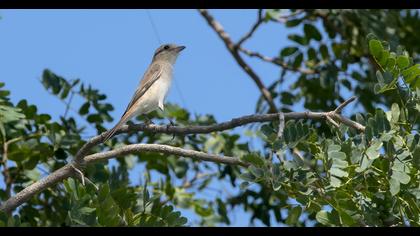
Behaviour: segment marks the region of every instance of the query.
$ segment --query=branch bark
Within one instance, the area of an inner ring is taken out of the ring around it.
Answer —
[[[108,131],[94,137],[84,144],[75,156],[73,163],[67,165],[55,171],[48,176],[34,183],[6,201],[1,205],[0,210],[9,213],[35,195],[52,186],[70,177],[78,177],[77,172],[74,168],[81,168],[88,164],[98,161],[107,160],[115,157],[133,153],[151,152],[155,152],[192,158],[201,161],[207,161],[232,165],[238,165],[246,167],[248,164],[241,161],[236,157],[221,156],[192,150],[188,150],[177,147],[155,144],[135,144],[129,145],[110,151],[88,155],[92,148],[96,146],[102,142]],[[228,130],[251,123],[275,121],[282,117],[286,120],[293,119],[305,119],[322,120],[328,117],[333,119],[355,129],[360,132],[364,132],[365,128],[364,126],[343,116],[339,113],[343,107],[354,101],[354,96],[339,106],[336,110],[328,112],[310,112],[312,111],[266,114],[258,114],[245,116],[233,119],[229,121],[207,126],[194,126],[184,127],[151,125],[138,124],[140,125],[123,125],[115,134],[126,133],[131,133],[141,131],[148,131],[154,133],[160,133],[184,135],[189,134],[204,134],[219,131]]]
[[[32,184],[21,191],[14,196],[10,198],[1,205],[0,210],[1,210],[9,214],[16,208],[21,205],[27,201],[35,195],[52,186],[59,182],[63,181],[69,177],[74,175],[74,169],[69,165],[65,165],[67,166],[62,167],[46,177]]]
[[[107,160],[115,157],[122,156],[129,154],[141,153],[146,152],[156,152],[171,155],[175,155],[179,156],[188,157],[200,161],[206,161],[224,164],[235,165],[239,165],[245,167],[249,165],[239,160],[239,158],[226,156],[222,156],[191,150],[187,150],[182,148],[165,145],[155,144],[132,144],[120,148],[105,152],[93,154],[85,157],[84,160],[87,164],[94,162]]]

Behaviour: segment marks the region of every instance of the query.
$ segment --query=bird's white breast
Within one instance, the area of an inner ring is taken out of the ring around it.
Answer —
[[[146,114],[159,108],[159,104],[163,104],[167,94],[171,85],[172,77],[172,66],[167,67],[167,69],[163,70],[161,75],[159,79],[155,82],[153,84],[139,100],[139,104],[138,115],[142,114]]]

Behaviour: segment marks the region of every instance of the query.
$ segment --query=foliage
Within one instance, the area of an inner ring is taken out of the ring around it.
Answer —
[[[159,143],[212,153],[238,157],[251,165],[247,168],[194,161],[187,158],[151,153],[131,155],[87,166],[86,176],[98,186],[98,190],[91,184],[83,186],[76,180],[70,179],[35,196],[10,215],[0,213],[0,226],[149,226],[228,225],[233,223],[232,210],[240,208],[251,214],[250,223],[258,221],[266,225],[281,224],[296,226],[314,225],[335,226],[418,226],[420,213],[420,144],[419,125],[420,99],[419,36],[414,31],[420,24],[419,11],[406,10],[293,10],[291,17],[285,17],[283,10],[265,10],[264,24],[282,24],[295,30],[287,35],[291,43],[278,50],[278,58],[284,65],[279,67],[280,78],[268,86],[276,104],[285,112],[295,109],[295,104],[302,104],[303,108],[315,111],[331,111],[352,95],[358,96],[357,104],[347,115],[367,128],[363,134],[342,124],[338,128],[323,121],[301,120],[286,121],[282,137],[278,135],[279,121],[249,126],[244,134],[229,132],[176,136],[172,141],[172,135],[143,132],[118,135],[105,145],[96,146],[92,151],[99,152],[130,143]],[[81,135],[88,130],[98,134],[113,122],[110,112],[114,111],[105,94],[78,79],[67,79],[47,69],[43,72],[41,81],[46,90],[65,104],[66,112],[56,120],[52,120],[51,115],[39,113],[37,107],[24,99],[15,104],[9,101],[10,92],[4,89],[4,83],[0,83],[0,115],[1,169],[5,188],[0,190],[0,201],[4,201],[35,181],[68,163],[87,139]],[[174,104],[168,104],[166,113],[178,125],[209,125],[217,123],[212,115],[193,115]],[[256,112],[261,113],[269,111],[266,102],[261,98],[256,103]],[[247,140],[247,135],[259,138],[264,148],[254,148]],[[164,115],[159,111],[149,115],[156,123],[166,123]],[[142,173],[139,183],[128,177],[134,172]],[[188,219],[180,213],[187,209],[196,216]],[[221,187],[221,183],[233,192],[227,195]],[[71,99],[77,95],[82,101],[77,104]],[[138,117],[136,122],[143,122],[145,117]],[[284,86],[286,78],[291,86]]]
[[[275,191],[284,191],[297,202],[295,207],[288,207],[290,213],[285,222],[295,224],[300,215],[304,212],[315,217],[319,224],[331,226],[390,225],[419,225],[419,206],[420,202],[418,178],[420,172],[419,165],[420,137],[418,127],[414,127],[419,112],[418,107],[420,103],[418,97],[420,90],[416,81],[420,77],[415,68],[420,64],[412,65],[412,59],[406,51],[392,52],[384,48],[384,43],[376,39],[370,39],[369,44],[370,51],[380,68],[377,72],[377,82],[374,87],[377,94],[389,92],[404,93],[406,97],[401,97],[401,103],[393,103],[389,112],[377,108],[374,114],[368,114],[365,118],[359,115],[359,122],[366,124],[366,132],[358,134],[343,126],[339,128],[330,127],[335,135],[328,137],[317,136],[316,132],[301,122],[288,121],[282,139],[270,139],[278,135],[275,127],[269,128],[262,126],[262,131],[273,152],[280,156],[284,155],[288,148],[296,148],[305,153],[305,157],[295,153],[293,159],[277,162],[258,156],[246,159],[251,165],[246,172],[242,174],[243,186],[248,186],[250,181],[269,186]],[[404,87],[400,86],[400,82],[411,85]]]

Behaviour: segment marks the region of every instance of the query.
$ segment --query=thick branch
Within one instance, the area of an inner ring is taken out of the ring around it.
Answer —
[[[9,213],[19,206],[27,201],[35,195],[63,180],[66,179],[74,174],[74,169],[69,165],[67,165],[55,171],[51,174],[44,178],[32,184],[24,189],[14,196],[10,198],[1,205],[0,210],[5,211],[3,212]]]
[[[275,113],[273,114],[257,114],[244,116],[232,119],[232,120],[212,125],[200,126],[189,126],[185,127],[175,126],[157,125],[151,124],[147,125],[143,124],[129,125],[124,125],[114,134],[127,133],[133,133],[143,131],[154,133],[160,133],[180,135],[195,134],[205,134],[213,132],[228,130],[252,123],[259,123],[279,120],[280,113]],[[324,119],[327,115],[342,123],[359,131],[364,133],[364,126],[343,116],[335,115],[335,111],[329,112],[317,112],[308,111],[304,112],[293,112],[283,113],[284,120],[297,119],[311,119],[315,120]],[[82,161],[83,157],[87,155],[93,146],[100,144],[109,131],[106,131],[101,134],[90,139],[78,152],[75,157],[76,160]],[[353,97],[344,102],[347,106],[350,103],[349,100],[354,101]],[[344,108],[340,104],[338,107]]]
[[[222,156],[191,150],[187,150],[182,148],[165,145],[153,144],[132,144],[120,148],[105,152],[93,154],[85,157],[84,159],[87,164],[98,161],[107,160],[115,157],[122,156],[129,154],[147,152],[155,152],[192,158],[199,161],[206,161],[224,164],[234,165],[238,165],[246,167],[249,165],[239,160],[239,158],[226,156]]]
[[[218,163],[234,165],[238,165],[246,167],[249,165],[241,161],[237,158],[234,157],[214,155],[192,150],[186,150],[181,148],[164,145],[154,144],[132,144],[120,148],[105,152],[89,155],[83,158],[83,164],[89,164],[95,162],[106,160],[120,156],[136,153],[151,152],[155,152],[186,157],[201,161],[208,161]],[[34,183],[3,203],[0,209],[9,213],[19,206],[27,201],[35,195],[52,186],[70,177],[78,177],[76,172],[71,163],[55,171],[48,176]]]
[[[135,144],[126,146],[121,148],[106,152],[94,154],[87,156],[93,147],[101,143],[103,139],[109,131],[107,131],[89,140],[79,151],[76,155],[74,163],[65,166],[57,170],[48,176],[34,183],[6,201],[0,208],[0,210],[10,212],[40,192],[71,176],[74,176],[76,172],[72,165],[77,168],[96,161],[105,160],[115,157],[132,153],[151,152],[157,152],[193,158],[197,160],[234,165],[247,166],[247,164],[240,161],[237,157],[220,156],[191,150],[186,150],[181,148],[155,144]],[[188,134],[201,134],[232,129],[236,127],[245,125],[250,123],[276,121],[282,117],[286,120],[293,119],[310,119],[317,120],[329,117],[350,127],[354,128],[360,132],[364,132],[365,128],[364,126],[343,116],[335,111],[325,112],[315,112],[307,111],[305,112],[292,112],[280,114],[281,113],[269,114],[260,114],[245,116],[233,119],[230,121],[212,125],[204,126],[195,126],[185,127],[149,125],[125,125],[118,130],[115,134],[143,131],[147,131],[155,133],[161,133],[185,135]],[[351,98],[338,107],[341,109],[355,99]]]
[[[224,30],[220,23],[215,20],[209,13],[206,9],[199,9],[200,14],[202,15],[210,26],[218,35],[222,40],[227,48],[239,65],[251,78],[255,83],[261,92],[264,98],[269,105],[271,113],[277,112],[277,109],[270,92],[268,90],[264,85],[259,77],[243,59],[239,54],[237,45],[235,45],[228,34]]]

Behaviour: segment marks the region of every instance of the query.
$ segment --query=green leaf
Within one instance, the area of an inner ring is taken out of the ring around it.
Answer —
[[[371,53],[375,58],[379,59],[381,56],[382,55],[383,47],[380,41],[378,40],[373,39],[369,41],[369,49]]]
[[[290,34],[289,36],[288,34],[288,38],[293,41],[301,45],[308,45],[308,39],[306,37],[302,37],[302,36],[294,34]]]
[[[381,53],[381,54],[380,58],[376,58],[380,61],[378,61],[381,66],[384,67],[386,66],[390,53],[388,50],[383,50]]]
[[[415,73],[420,70],[419,68],[419,64],[416,64],[412,66],[408,68],[407,68],[401,72],[404,77],[408,77],[410,74]]]
[[[265,162],[263,158],[262,158],[257,154],[253,153],[249,153],[241,157],[240,160],[244,162],[250,163],[255,166],[260,167],[262,167],[263,166]]]
[[[386,63],[386,69],[389,71],[393,71],[391,70],[395,67],[396,61],[396,59],[392,57],[389,57]]]
[[[301,23],[303,19],[291,19],[293,20],[288,20],[285,25],[285,26],[289,28],[294,27],[295,27]]]
[[[321,55],[323,60],[328,60],[329,58],[329,54],[327,46],[324,44],[321,45],[319,51],[320,49]]]
[[[101,118],[100,114],[92,114],[88,116],[87,117],[87,121],[91,123],[98,123],[102,122],[102,118]]]
[[[401,70],[407,68],[409,65],[410,64],[409,59],[407,56],[401,55],[399,56],[398,56],[396,61],[397,65]]]
[[[266,136],[268,140],[273,141],[277,138],[277,134],[276,132],[270,125],[266,124],[261,127],[261,132]]]
[[[343,225],[350,226],[354,225],[356,223],[352,217],[346,212],[343,210],[338,210],[340,217],[341,220]]]
[[[257,178],[260,178],[264,176],[264,170],[260,168],[258,168],[254,166],[250,166],[249,168],[248,166],[248,169],[250,172],[251,173]]]
[[[88,101],[86,102],[80,107],[79,112],[80,115],[86,115],[89,111],[90,106],[90,102]]]
[[[0,120],[0,133],[2,137],[4,143],[6,140],[6,132],[3,124]]]
[[[375,140],[371,145],[366,151],[366,153],[367,157],[371,160],[373,160],[379,157],[380,156],[380,152],[379,151],[383,144],[380,140]]]
[[[316,41],[320,41],[322,39],[322,35],[321,34],[316,27],[310,24],[305,24],[304,27],[304,32],[306,37],[310,39],[315,39]]]
[[[393,178],[392,177],[389,181],[390,187],[390,192],[392,196],[395,196],[400,190],[400,182],[397,180]]]
[[[381,72],[379,71],[380,70],[376,71],[376,76],[379,83],[384,84],[385,84],[385,80]]]
[[[297,68],[301,66],[303,59],[303,55],[304,54],[300,53],[295,57],[295,59],[292,65],[294,67],[292,68]]]
[[[333,144],[328,146],[328,150],[329,154],[331,152],[337,152],[341,150],[341,146],[339,145]]]
[[[241,174],[239,177],[245,181],[250,182],[254,182],[256,179],[253,174],[249,173],[246,172],[246,173]]]
[[[339,177],[348,177],[349,174],[346,172],[338,168],[331,168],[330,171],[331,175],[333,175]]]
[[[393,171],[391,178],[392,178],[403,184],[408,184],[410,181],[410,176],[403,172],[399,171]]]
[[[316,217],[315,217],[318,222],[324,225],[328,226],[332,225],[330,213],[324,210],[320,210],[322,211],[317,212]]]
[[[94,208],[87,207],[83,207],[79,209],[79,212],[82,214],[89,214],[97,210]]]
[[[213,209],[210,207],[206,207],[206,208],[202,206],[200,205],[202,204],[196,203],[198,204],[194,204],[194,209],[197,214],[202,217],[207,217],[212,215],[213,213]]]
[[[418,78],[420,75],[420,64],[416,64],[402,71],[402,75],[403,75],[405,81],[410,84],[410,85],[413,89],[418,88],[420,88],[420,81]]]
[[[291,225],[293,225],[297,223],[300,216],[302,212],[302,210],[301,206],[297,206],[293,208],[289,211],[286,221],[286,224]]]
[[[63,148],[58,148],[58,149],[54,151],[54,156],[58,159],[60,159],[65,160],[67,157],[68,156],[66,152]]]
[[[282,49],[280,54],[282,57],[286,57],[291,55],[295,53],[297,50],[298,52],[298,48],[296,47],[286,47]]]
[[[400,111],[399,107],[397,103],[393,103],[391,107],[391,112],[392,116],[391,121],[393,123],[397,123],[399,120],[400,115]]]
[[[239,187],[240,187],[241,190],[246,190],[250,184],[248,183],[250,182],[248,182],[244,181],[246,182],[242,182]]]
[[[4,124],[7,123],[20,120],[25,118],[25,115],[20,112],[23,111],[19,108],[12,107],[1,105],[0,106],[0,122]]]
[[[413,156],[413,162],[414,166],[418,169],[420,169],[420,145],[417,145],[413,151],[412,158]]]
[[[316,60],[317,58],[315,49],[314,49],[311,47],[310,47],[307,52],[308,56],[308,60]]]

